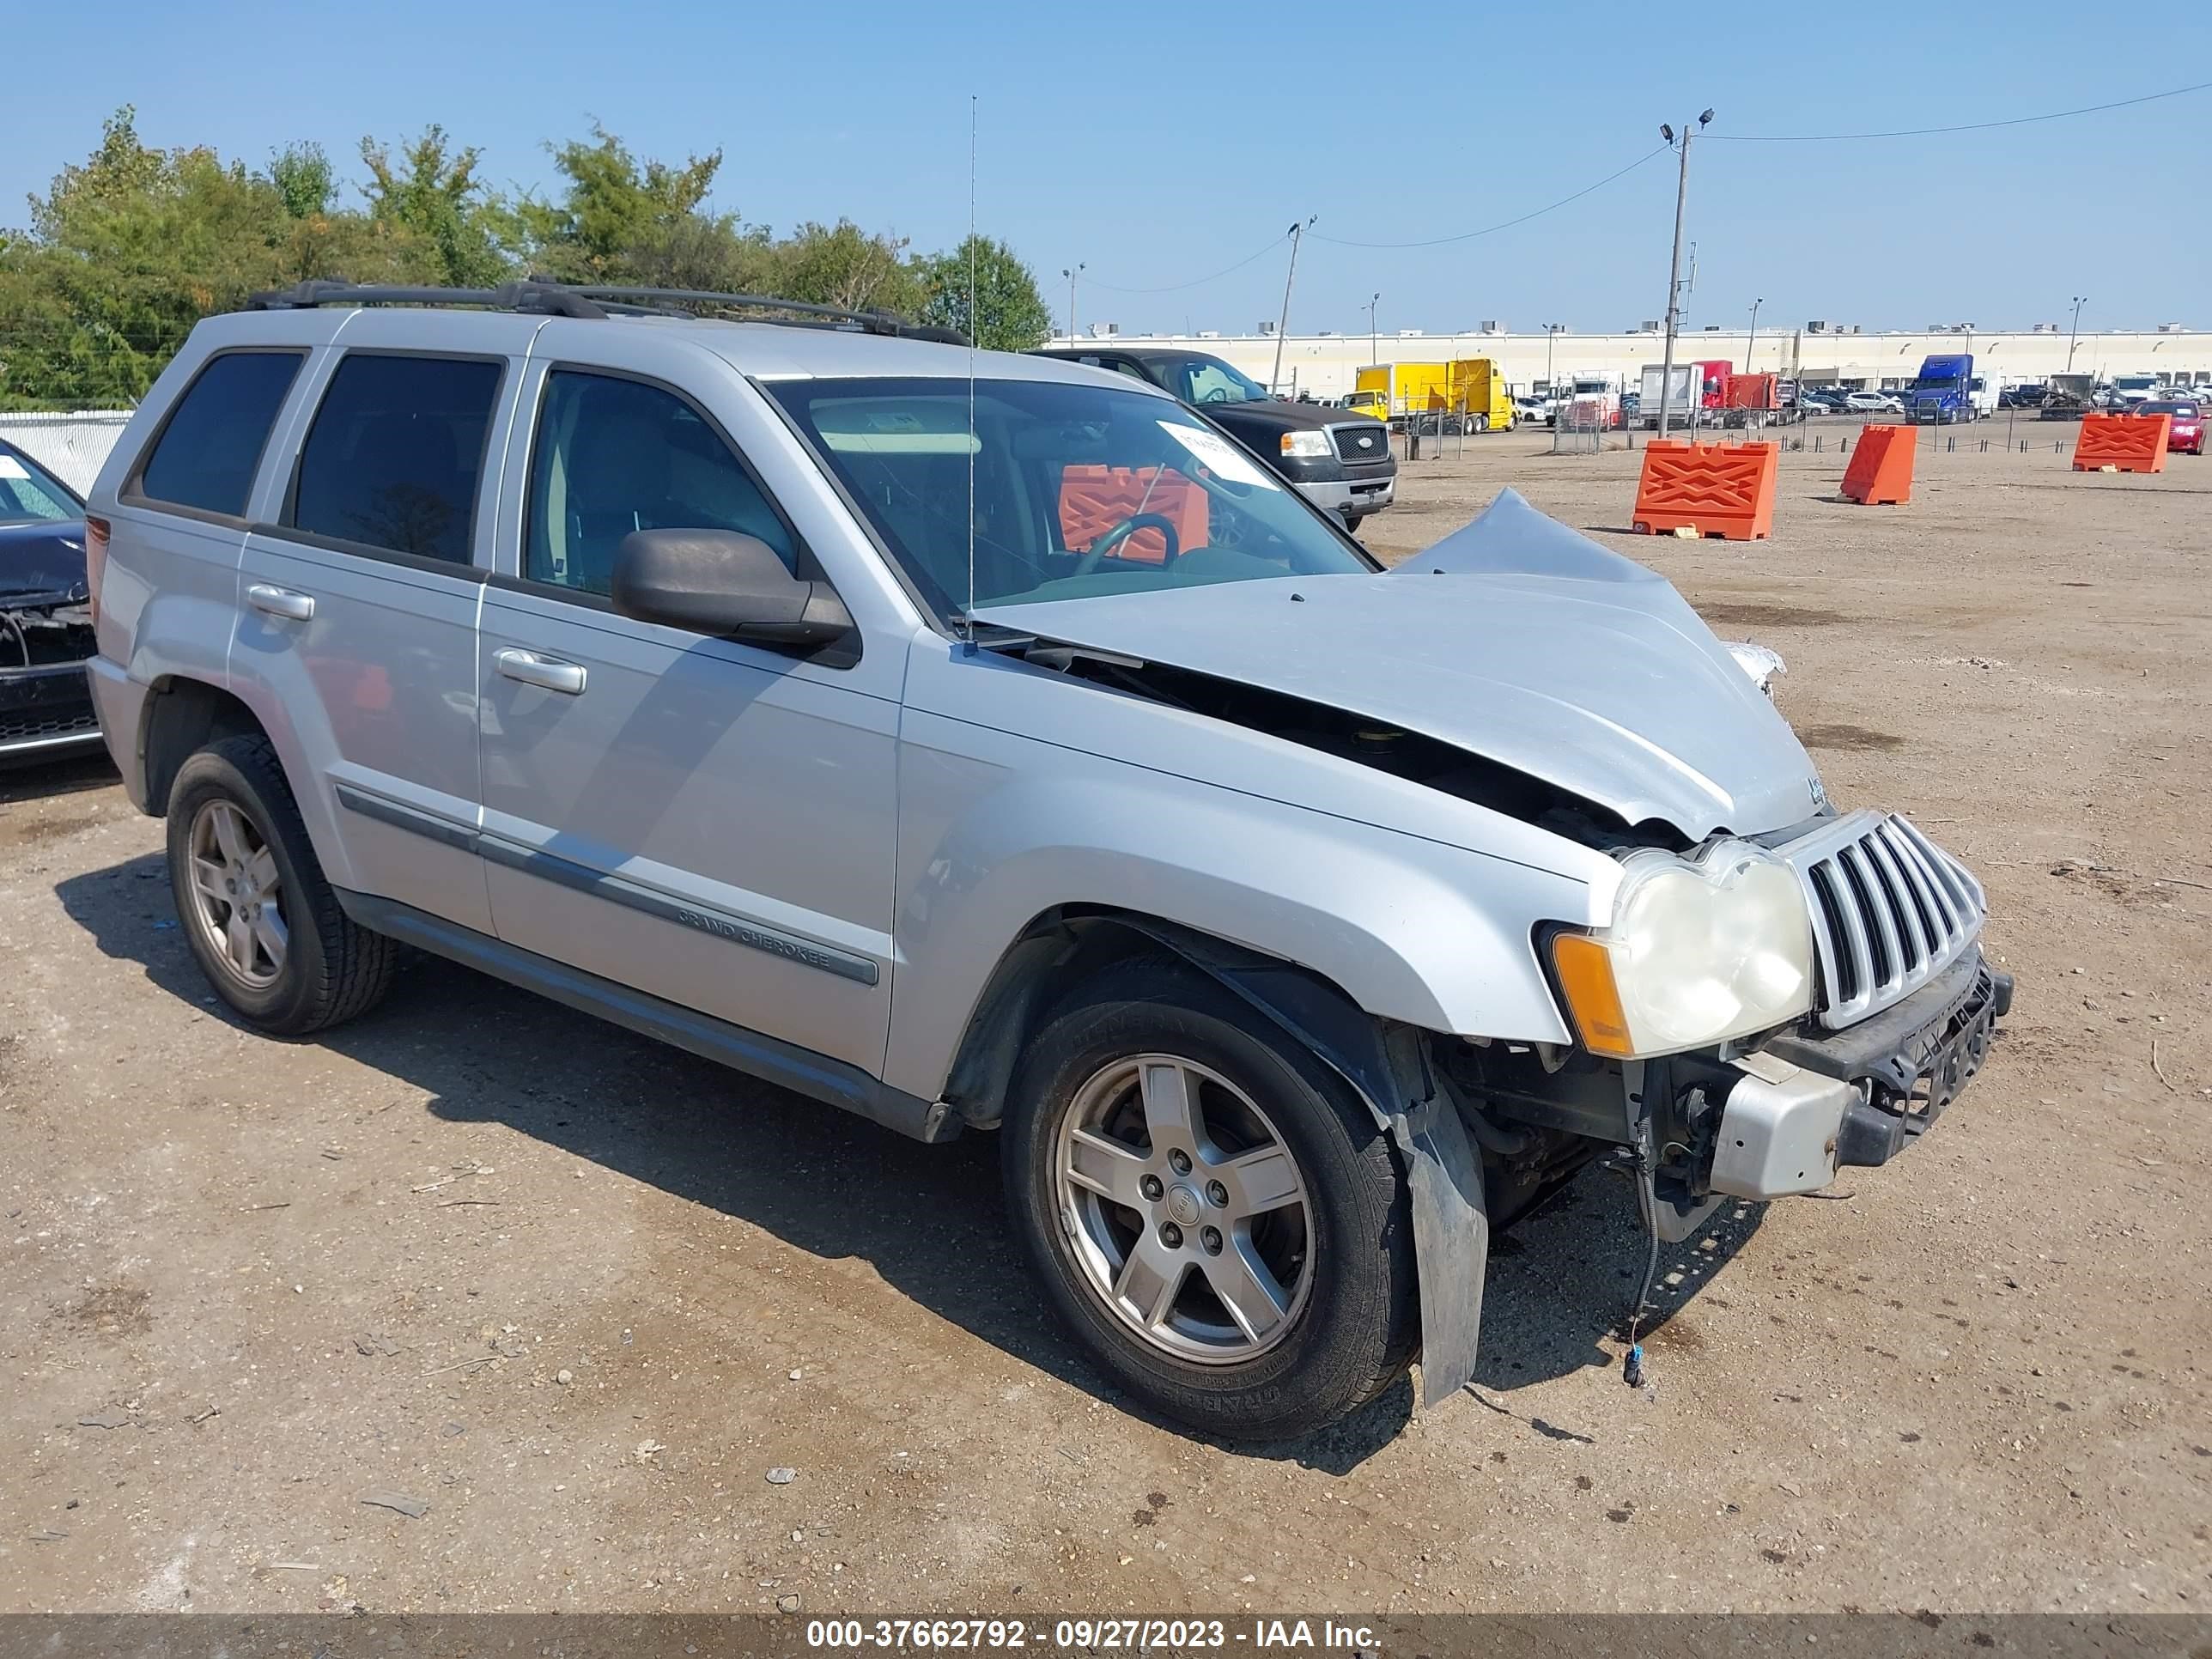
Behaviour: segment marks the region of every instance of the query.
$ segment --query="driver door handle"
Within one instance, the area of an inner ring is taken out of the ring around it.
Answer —
[[[586,672],[584,666],[546,657],[517,647],[502,647],[493,653],[493,663],[500,674],[520,683],[564,695],[577,696],[586,691]]]

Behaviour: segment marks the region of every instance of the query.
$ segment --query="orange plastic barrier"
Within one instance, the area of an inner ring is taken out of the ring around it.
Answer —
[[[1891,425],[1870,425],[1863,428],[1844,476],[1841,490],[1844,496],[1861,504],[1903,504],[1910,500],[1917,447],[1914,428]]]
[[[2085,415],[2072,464],[2072,471],[2099,471],[2108,466],[2123,472],[2156,473],[2164,471],[2172,416],[2163,414],[2155,416]]]
[[[1765,538],[1771,535],[1778,446],[1771,442],[1729,445],[1654,441],[1647,445],[1633,514],[1634,530],[1645,533],[1687,528],[1699,535],[1740,540]]]
[[[1176,526],[1181,551],[1206,544],[1209,526],[1207,497],[1200,486],[1173,469],[1128,469],[1071,465],[1063,469],[1058,511],[1064,547],[1080,551],[1088,548],[1099,536],[1138,512],[1159,514]],[[1156,527],[1147,526],[1133,532],[1113,553],[1117,558],[1158,563],[1165,561],[1165,538]]]

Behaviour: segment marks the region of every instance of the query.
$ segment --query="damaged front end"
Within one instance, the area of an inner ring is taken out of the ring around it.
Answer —
[[[71,592],[20,594],[0,592],[0,763],[46,757],[98,745],[101,735],[88,685],[85,664],[95,651],[92,618],[82,588]]]

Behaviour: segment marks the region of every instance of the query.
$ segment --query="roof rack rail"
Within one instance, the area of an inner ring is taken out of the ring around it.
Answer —
[[[513,282],[488,289],[353,283],[314,278],[287,289],[252,294],[247,301],[248,309],[266,310],[309,308],[327,305],[349,306],[385,305],[468,306],[593,319],[604,319],[614,312],[647,312],[649,307],[605,307],[560,285],[537,281]]]
[[[966,346],[972,343],[964,333],[948,328],[912,322],[886,310],[847,308],[772,296],[719,291],[667,289],[648,286],[592,284],[571,287],[566,291],[592,301],[646,297],[672,306],[702,305],[788,313],[831,324],[854,326],[866,332]]]
[[[536,276],[485,289],[353,283],[329,279],[310,279],[289,289],[254,293],[246,301],[248,309],[270,310],[372,305],[468,306],[599,320],[612,315],[688,317],[690,306],[712,306],[787,314],[763,319],[801,326],[856,329],[870,333],[966,346],[973,343],[957,330],[908,321],[888,311],[849,309],[776,297],[716,291],[616,285],[570,285]]]

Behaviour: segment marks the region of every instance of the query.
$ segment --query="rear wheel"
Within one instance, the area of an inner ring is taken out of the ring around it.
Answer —
[[[1033,1267],[1070,1329],[1104,1368],[1154,1408],[1203,1431],[1237,1438],[1284,1438],[1316,1430],[1364,1404],[1403,1372],[1418,1334],[1408,1203],[1388,1139],[1344,1081],[1231,992],[1182,964],[1149,960],[1115,968],[1085,988],[1031,1043],[1018,1071],[1003,1151],[1009,1198]]]
[[[202,750],[183,763],[171,788],[167,812],[167,860],[174,901],[191,949],[201,969],[224,1001],[250,1023],[274,1034],[299,1036],[349,1018],[374,1005],[387,989],[398,947],[348,919],[322,872],[280,764],[265,737],[235,735]]]

